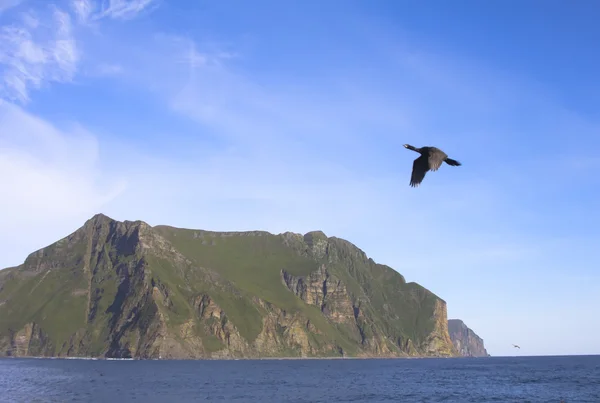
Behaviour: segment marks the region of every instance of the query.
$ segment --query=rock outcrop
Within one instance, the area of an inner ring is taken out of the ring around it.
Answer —
[[[450,337],[454,346],[460,355],[464,357],[487,357],[491,356],[487,352],[484,346],[484,341],[478,335],[465,325],[462,320],[454,319],[450,319],[448,322],[448,328]]]
[[[458,352],[450,340],[445,302],[419,284],[406,282],[402,276],[390,268],[376,263],[352,243],[315,231],[304,235],[289,233],[275,235],[260,231],[244,232],[213,232],[160,226],[152,227],[141,221],[116,221],[100,214],[87,221],[83,227],[57,242],[30,255],[21,266],[0,271],[0,356],[72,356],[154,358],[313,357],[336,356],[381,357],[429,356],[457,356]]]

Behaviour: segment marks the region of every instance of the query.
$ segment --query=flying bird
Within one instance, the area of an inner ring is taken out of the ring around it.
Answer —
[[[418,187],[423,180],[427,171],[437,171],[443,162],[445,162],[451,166],[458,166],[462,165],[461,163],[448,157],[448,155],[438,148],[429,146],[418,148],[412,146],[408,144],[404,144],[404,147],[410,150],[420,153],[420,157],[414,160],[410,183],[410,187]]]
[[[513,344],[514,349],[515,348],[519,348],[520,350],[520,346],[519,346],[515,344]]]

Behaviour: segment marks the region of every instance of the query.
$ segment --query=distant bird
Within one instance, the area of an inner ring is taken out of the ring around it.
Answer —
[[[521,349],[519,348],[521,347],[515,344],[513,344],[513,347]]]
[[[461,163],[448,157],[448,155],[438,148],[429,146],[418,148],[412,146],[408,144],[404,144],[404,147],[410,150],[420,153],[422,155],[414,160],[410,184],[411,187],[418,187],[424,179],[427,171],[437,171],[443,162],[445,162],[451,166],[458,166],[462,165]]]

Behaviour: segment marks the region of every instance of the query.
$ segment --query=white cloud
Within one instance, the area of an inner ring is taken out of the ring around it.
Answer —
[[[23,0],[0,0],[0,14],[2,14],[2,12],[14,7],[15,7],[20,4]]]
[[[2,197],[0,201],[0,242],[2,246],[2,265],[17,264],[36,248],[42,247],[66,235],[124,190],[125,183],[121,180],[110,180],[100,170],[98,144],[94,136],[76,126],[67,131],[62,131],[48,123],[27,113],[16,105],[0,100],[0,180]]]

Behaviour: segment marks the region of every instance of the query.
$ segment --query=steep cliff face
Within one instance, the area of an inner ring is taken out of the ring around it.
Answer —
[[[274,235],[262,231],[224,233],[181,229],[164,226],[152,227],[140,221],[119,222],[98,214],[71,235],[30,255],[21,266],[0,271],[0,354],[12,356],[84,356],[149,358],[367,356],[452,356],[457,354],[448,334],[445,302],[418,284],[405,282],[404,278],[389,267],[376,264],[352,243],[316,231],[303,235],[289,233]]]
[[[468,357],[486,357],[490,356],[487,352],[484,346],[484,341],[460,320],[456,319],[452,319],[448,321],[448,326],[449,334],[455,348],[461,356]]]

